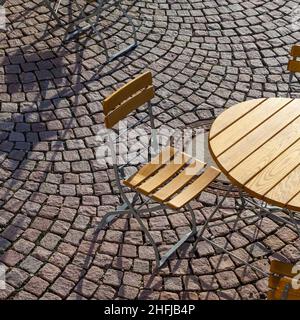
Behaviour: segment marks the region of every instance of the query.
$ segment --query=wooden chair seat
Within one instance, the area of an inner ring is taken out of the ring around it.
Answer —
[[[174,209],[179,209],[196,197],[213,181],[219,176],[220,171],[213,167],[205,168],[206,164],[184,153],[179,151],[172,147],[167,147],[150,162],[145,165],[129,178],[123,181],[125,185],[149,197]]]
[[[275,260],[271,261],[271,269],[270,267],[271,274],[269,278],[268,287],[269,285],[270,290],[268,293],[268,300],[300,300],[300,289],[294,289],[292,281],[296,274],[292,272],[294,265],[285,263]]]

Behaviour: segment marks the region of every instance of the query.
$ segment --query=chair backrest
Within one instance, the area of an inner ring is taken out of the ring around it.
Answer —
[[[300,289],[293,288],[293,278],[297,275],[293,271],[294,265],[285,263],[276,260],[272,260],[270,270],[271,274],[269,278],[269,283],[268,283],[270,290],[268,293],[268,300],[300,300]]]
[[[150,71],[148,71],[139,76],[128,83],[116,91],[108,97],[103,101],[103,109],[105,117],[105,124],[107,128],[111,128],[133,111],[147,102],[149,102],[154,96],[154,91],[152,79],[152,75]]]
[[[300,72],[300,61],[297,61],[297,58],[300,57],[300,46],[298,45],[293,45],[290,54],[291,55],[293,59],[291,60],[289,60],[287,70],[293,73],[298,72]]]
[[[300,46],[298,45],[293,45],[291,51],[291,53],[290,53],[293,58],[295,58],[300,57]]]

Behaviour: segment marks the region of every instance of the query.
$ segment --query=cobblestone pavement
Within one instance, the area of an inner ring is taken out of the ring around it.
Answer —
[[[288,50],[300,37],[300,33],[292,26],[292,11],[297,1],[231,0],[200,1],[196,0],[168,0],[123,1],[138,28],[139,46],[126,57],[99,69],[104,56],[101,46],[90,36],[66,44],[62,42],[64,30],[57,27],[46,8],[37,1],[9,0],[6,5],[8,20],[8,32],[1,32],[0,61],[0,207],[0,240],[1,260],[7,267],[7,290],[0,290],[0,299],[247,299],[264,299],[267,288],[267,279],[243,266],[239,262],[217,252],[208,244],[200,243],[196,257],[190,257],[191,244],[187,244],[157,275],[151,275],[154,260],[151,246],[147,244],[135,220],[124,217],[113,223],[108,230],[102,231],[95,237],[93,232],[101,217],[120,203],[114,192],[113,172],[105,164],[97,162],[95,156],[96,141],[95,136],[103,121],[101,100],[114,89],[145,69],[152,70],[156,86],[155,114],[160,123],[167,123],[174,128],[212,120],[227,107],[249,98],[286,95]],[[252,219],[240,224],[236,232],[230,234],[228,225],[210,230],[219,243],[228,242],[231,250],[268,270],[268,260],[275,257],[295,261],[300,258],[299,252],[300,244],[295,232],[269,219],[256,222]],[[163,252],[189,227],[188,215],[157,212],[143,218]],[[111,51],[127,42],[128,30],[125,19],[119,19],[117,11],[106,12],[103,22]],[[199,225],[214,207],[218,196],[217,187],[212,187],[193,203]],[[234,214],[234,198],[228,198],[218,219]]]

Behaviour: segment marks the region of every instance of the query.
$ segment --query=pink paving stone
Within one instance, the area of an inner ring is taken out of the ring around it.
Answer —
[[[34,276],[29,281],[25,286],[24,289],[33,294],[39,297],[40,296],[43,294],[49,285],[50,284],[46,281],[38,277]]]
[[[77,246],[80,242],[84,235],[84,233],[80,231],[72,229],[70,229],[66,235],[64,239],[65,241]]]
[[[9,296],[13,293],[15,289],[11,286],[7,284],[6,285],[5,289],[0,290],[0,300],[4,300],[9,298]]]
[[[150,266],[149,261],[148,261],[137,259],[134,260],[133,271],[142,274],[148,274],[150,271]]]
[[[71,225],[70,223],[64,221],[58,220],[56,221],[55,221],[51,228],[51,230],[52,232],[61,236],[65,235],[69,229]]]
[[[32,256],[40,260],[45,262],[45,261],[49,260],[48,259],[52,253],[52,252],[42,247],[38,246],[37,246],[32,253]]]
[[[33,274],[38,271],[43,264],[43,262],[39,260],[34,257],[29,255],[21,262],[20,267],[28,272]]]
[[[233,232],[228,238],[229,242],[233,245],[234,248],[237,248],[242,247],[248,244],[249,242],[248,240],[239,233],[237,232]]]
[[[67,197],[66,197],[64,202],[64,206],[72,208],[76,208],[75,209],[79,207],[80,199],[76,197],[73,197],[69,196]]]
[[[123,232],[115,230],[107,230],[105,236],[105,240],[112,242],[116,242],[121,243],[123,242]]]
[[[47,249],[52,250],[55,248],[61,239],[61,237],[55,234],[49,233],[47,233],[41,240],[40,242],[41,246],[42,246]]]
[[[100,285],[96,293],[95,294],[95,298],[99,300],[110,300],[114,298],[116,293],[116,290],[110,286],[104,285]]]
[[[137,247],[133,245],[125,244],[120,244],[119,250],[119,254],[122,256],[130,258],[134,258],[137,257]]]
[[[206,292],[200,292],[199,295],[199,300],[219,300],[219,299],[218,295],[214,292],[210,291]]]
[[[215,252],[215,251],[212,245],[209,243],[205,241],[199,241],[196,248],[197,253],[200,257],[204,257],[213,255]]]
[[[25,257],[21,254],[11,249],[4,253],[0,259],[1,261],[9,266],[14,266]]]
[[[160,293],[158,292],[157,292],[150,290],[142,290],[139,292],[138,299],[141,300],[158,300],[159,298]]]
[[[79,217],[78,215],[73,223],[73,228],[79,230],[85,230],[88,226],[90,223],[90,217],[85,216],[81,215],[79,215]]]
[[[158,290],[162,290],[163,283],[163,279],[160,275],[156,275],[152,274],[153,275],[144,275],[143,278],[143,286],[145,289]]]
[[[60,300],[62,299],[58,296],[52,293],[48,292],[47,292],[39,299],[42,300]]]
[[[199,280],[202,290],[206,291],[210,291],[215,290],[219,288],[219,283],[218,285],[217,279],[215,275],[201,275],[203,276],[199,276]]]
[[[75,289],[76,292],[83,296],[87,298],[91,298],[96,290],[98,286],[98,285],[86,279],[82,279],[76,286]]]
[[[281,228],[276,232],[276,234],[281,240],[285,242],[289,242],[294,240],[298,237],[296,233],[289,228],[285,226]]]
[[[73,264],[74,264],[84,269],[88,269],[92,263],[93,257],[89,255],[80,253],[78,253],[74,256],[73,260]]]
[[[39,270],[38,275],[42,278],[48,281],[49,282],[53,282],[60,273],[61,271],[59,268],[52,264],[51,263],[47,263]]]
[[[97,211],[96,207],[90,206],[80,206],[79,211],[78,209],[78,214],[82,214],[88,216],[96,216]]]
[[[237,288],[237,290],[242,299],[243,300],[258,300],[259,298],[259,294],[255,287],[251,284],[243,286]]]
[[[100,268],[96,266],[92,266],[87,273],[85,277],[86,277],[86,279],[90,280],[96,283],[99,283],[100,279],[102,279],[103,276],[105,272],[105,270]]]
[[[226,290],[218,291],[217,293],[221,301],[222,300],[240,300],[240,297],[238,293],[235,289],[230,289]]]
[[[122,285],[119,290],[118,292],[118,296],[122,298],[124,298],[132,300],[136,298],[138,294],[139,290],[136,288],[130,286],[124,285]]]
[[[13,246],[13,248],[17,251],[25,255],[27,254],[34,248],[35,244],[31,242],[24,239],[19,239]]]
[[[177,228],[177,227],[189,225],[189,222],[184,213],[175,213],[177,214],[169,215],[168,217],[171,223],[171,225],[173,228]]]
[[[196,290],[200,291],[201,290],[199,280],[197,276],[195,275],[185,275],[187,276],[183,276],[183,281],[184,289],[187,290],[196,291]]]
[[[123,272],[121,271],[110,269],[108,269],[103,278],[103,283],[109,285],[115,286],[117,287],[121,285],[123,276]]]
[[[31,228],[37,229],[41,231],[47,231],[53,222],[52,220],[38,217],[37,218],[36,217],[31,225]]]
[[[62,209],[60,210],[58,218],[62,220],[69,221],[69,222],[73,221],[74,218],[76,214],[76,210],[71,208],[67,208],[68,207],[64,208],[60,208]]]
[[[111,256],[110,255],[97,253],[94,258],[94,259],[93,263],[98,266],[106,269],[109,268],[113,260],[113,257]]]
[[[258,277],[255,271],[249,267],[248,267],[244,265],[235,270],[235,273],[242,284],[246,284],[258,280]]]
[[[280,249],[285,245],[283,241],[279,240],[281,239],[275,235],[271,235],[263,241],[266,246],[271,249],[275,251],[276,251]]]
[[[180,277],[165,277],[164,280],[164,289],[168,291],[182,291],[183,289],[182,281]]]
[[[24,282],[28,279],[29,275],[28,273],[18,268],[12,268],[11,271],[6,274],[6,281],[11,285],[17,288],[21,287]]]
[[[82,240],[78,248],[78,251],[82,253],[90,255],[94,255],[97,251],[99,246],[101,246],[98,243],[89,241]]]
[[[5,209],[14,213],[18,212],[22,206],[23,205],[23,201],[13,198],[9,200],[3,207]]]
[[[76,251],[76,247],[68,243],[63,242],[61,243],[60,243],[57,249],[57,251],[69,257],[72,257]]]
[[[179,300],[179,297],[177,293],[173,292],[172,292],[165,291],[161,292],[159,299],[160,300]]]
[[[119,256],[118,256],[113,259],[112,266],[114,268],[122,271],[126,270],[130,270],[133,264],[133,259]]]
[[[154,248],[151,246],[139,246],[138,251],[138,255],[140,259],[145,260],[153,260],[155,259],[155,255]]]
[[[191,272],[191,270],[189,266],[189,261],[186,259],[173,259],[171,260],[170,261],[170,269],[172,270],[172,274],[177,275],[183,275],[190,274]]]
[[[57,216],[59,212],[59,208],[58,207],[50,206],[46,206],[46,205],[41,208],[43,209],[41,209],[39,214],[43,217],[45,218],[52,219],[56,218],[56,216]]]
[[[106,242],[102,242],[102,243],[99,249],[99,253],[107,254],[110,255],[115,256],[117,254],[119,247],[119,245],[114,243]]]
[[[14,296],[13,300],[37,300],[38,298],[34,295],[28,292],[23,290],[24,291],[22,291],[18,293]]]
[[[25,230],[22,236],[23,237],[28,240],[33,242],[38,238],[41,233],[41,231],[35,229],[29,228],[26,230]]]
[[[179,294],[179,299],[182,300],[198,300],[199,298],[197,292],[193,292],[187,291],[188,292],[183,292]]]
[[[123,280],[123,284],[133,287],[135,287],[139,288],[141,285],[142,279],[142,275],[136,273],[130,272],[125,272],[124,275]]]
[[[63,277],[76,283],[79,281],[79,280],[84,274],[85,273],[83,269],[78,266],[77,266],[73,264],[68,264],[62,274]]]
[[[233,271],[225,271],[216,274],[216,278],[217,278],[222,288],[225,289],[234,288],[239,286],[240,284],[238,279]]]
[[[23,232],[23,230],[12,225],[10,225],[2,232],[1,236],[11,241],[15,241]]]
[[[235,266],[231,258],[226,254],[221,254],[223,255],[217,255],[209,258],[209,260],[212,266],[216,271],[220,271],[229,270],[233,268]]]
[[[74,287],[75,285],[74,283],[62,277],[59,277],[50,288],[52,291],[58,295],[63,298],[66,298],[67,296]]]
[[[54,252],[50,258],[49,257],[49,262],[53,263],[55,265],[60,268],[64,268],[68,263],[70,261],[70,257],[69,257],[58,252]]]
[[[143,244],[143,240],[142,233],[141,231],[126,231],[125,234],[124,239],[124,243],[126,243],[136,245],[141,245]]]
[[[194,274],[199,275],[207,274],[212,273],[212,268],[207,258],[202,258],[198,259],[192,259],[191,262],[191,267]]]
[[[246,250],[242,248],[238,248],[240,249],[233,250],[230,252],[236,256],[237,257],[232,256],[231,258],[233,262],[234,262],[236,266],[239,266],[244,265],[244,261],[246,261],[250,263],[253,260]]]
[[[150,218],[149,225],[150,223],[150,228],[153,230],[162,230],[167,229],[169,228],[169,224],[168,219],[164,216],[159,216],[161,217],[156,217]]]

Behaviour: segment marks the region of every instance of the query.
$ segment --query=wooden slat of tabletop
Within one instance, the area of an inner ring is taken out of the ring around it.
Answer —
[[[264,195],[275,186],[288,174],[298,166],[300,162],[300,140],[299,140],[291,146],[282,153],[273,161],[246,184],[246,188],[252,190],[256,193],[260,195]]]
[[[260,98],[262,99],[247,100],[249,101],[242,102],[231,107],[230,109],[226,110],[226,113],[223,113],[219,115],[217,121],[216,121],[211,129],[210,134],[210,139],[214,138],[214,137],[233,123],[237,121],[240,118],[249,112],[261,103],[267,99],[265,98]]]
[[[237,181],[241,184],[245,184],[261,170],[265,167],[283,152],[291,145],[300,138],[300,118],[297,119],[281,131],[275,136],[248,157],[232,170],[230,171],[230,175]],[[221,161],[220,163],[221,167],[222,165]]]
[[[210,140],[210,147],[214,150],[215,156],[219,156],[223,152],[242,138],[270,117],[281,109],[288,103],[292,101],[291,99],[287,98],[269,98],[260,104],[250,112],[234,123],[220,134]]]
[[[266,201],[271,201],[275,204],[279,204],[278,205],[282,204],[286,205],[300,190],[300,166],[296,168],[267,193],[264,197]]]
[[[270,118],[235,144],[232,146],[221,155],[219,156],[219,160],[227,171],[229,171],[270,139],[287,126],[300,115],[300,101],[294,100],[285,107],[275,114]]]

